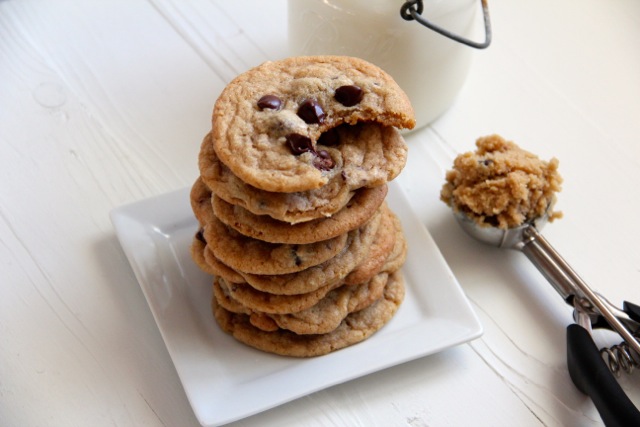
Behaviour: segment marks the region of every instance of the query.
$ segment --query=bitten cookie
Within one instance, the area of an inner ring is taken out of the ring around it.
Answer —
[[[320,138],[341,124],[380,123],[384,132],[394,133],[383,128],[412,128],[415,124],[414,113],[407,96],[392,78],[379,68],[361,59],[335,56],[317,56],[313,57],[293,57],[279,61],[267,62],[238,76],[223,90],[214,107],[212,122],[212,143],[221,161],[244,182],[261,189],[274,192],[298,192],[318,188],[343,171],[335,167],[338,158]],[[206,165],[200,169],[205,176]]]

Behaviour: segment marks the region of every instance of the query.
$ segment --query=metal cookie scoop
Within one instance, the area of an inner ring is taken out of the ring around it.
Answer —
[[[580,390],[591,397],[603,420],[607,426],[621,426],[640,425],[640,412],[626,395],[609,370],[618,362],[618,367],[630,372],[634,366],[640,366],[640,344],[637,339],[640,335],[640,307],[625,301],[622,309],[616,308],[604,298],[592,290],[588,286],[539,232],[548,220],[548,213],[516,228],[504,229],[488,226],[481,226],[463,212],[457,210],[455,217],[464,231],[475,239],[497,247],[519,250],[527,256],[568,304],[574,307],[574,320],[578,323],[570,325],[567,329],[567,356],[569,372],[573,382]],[[625,358],[612,364],[611,358],[608,367],[603,360],[590,334],[592,328],[606,328],[616,331],[624,340]]]

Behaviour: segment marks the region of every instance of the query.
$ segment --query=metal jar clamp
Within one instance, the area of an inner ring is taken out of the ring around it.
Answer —
[[[453,33],[431,22],[422,16],[424,9],[423,0],[407,0],[401,8],[400,13],[401,17],[406,20],[415,20],[424,26],[448,38],[471,47],[478,49],[485,49],[491,44],[492,38],[492,34],[491,25],[487,0],[481,0],[483,14],[485,34],[485,38],[484,42],[476,42]]]

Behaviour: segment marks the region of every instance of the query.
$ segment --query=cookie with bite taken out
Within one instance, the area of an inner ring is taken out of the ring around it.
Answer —
[[[367,125],[356,132],[374,132],[380,141],[389,144],[378,149],[367,148],[369,156],[382,156],[366,158],[368,169],[377,185],[385,178],[397,175],[406,162],[406,147],[396,128],[413,128],[415,122],[413,110],[407,96],[392,78],[377,66],[357,58],[338,56],[315,56],[311,57],[295,57],[265,63],[238,76],[223,90],[214,107],[212,122],[211,142],[218,158],[242,181],[261,190],[289,193],[313,190],[327,184],[335,175],[350,174],[337,164],[342,164],[341,133],[350,138],[349,131],[335,130],[345,126]],[[200,167],[202,174],[206,175],[207,161],[201,158]],[[368,178],[362,171],[358,179],[366,187]],[[367,140],[360,135],[357,140]]]

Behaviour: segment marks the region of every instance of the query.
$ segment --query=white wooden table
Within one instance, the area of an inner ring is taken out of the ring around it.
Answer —
[[[286,1],[233,1],[1,1],[0,9],[0,426],[194,426],[198,425],[142,292],[114,234],[108,215],[112,208],[190,185],[197,175],[196,159],[200,141],[210,126],[210,112],[218,93],[233,76],[263,61],[286,56]],[[321,391],[236,423],[240,426],[460,426],[601,426],[595,407],[571,383],[566,366],[565,327],[572,322],[571,311],[522,254],[485,248],[463,234],[438,196],[444,173],[458,152],[472,150],[476,137],[496,132],[545,158],[557,156],[565,182],[558,205],[566,217],[545,229],[544,234],[591,286],[619,305],[624,299],[640,304],[640,222],[640,3],[636,0],[583,0],[522,2],[495,0],[490,2],[494,34],[492,47],[476,54],[472,71],[454,106],[430,126],[408,136],[410,159],[399,180],[409,195],[415,211],[433,235],[484,326],[484,335],[473,342]],[[638,373],[619,379],[626,392],[640,406],[640,378]]]

